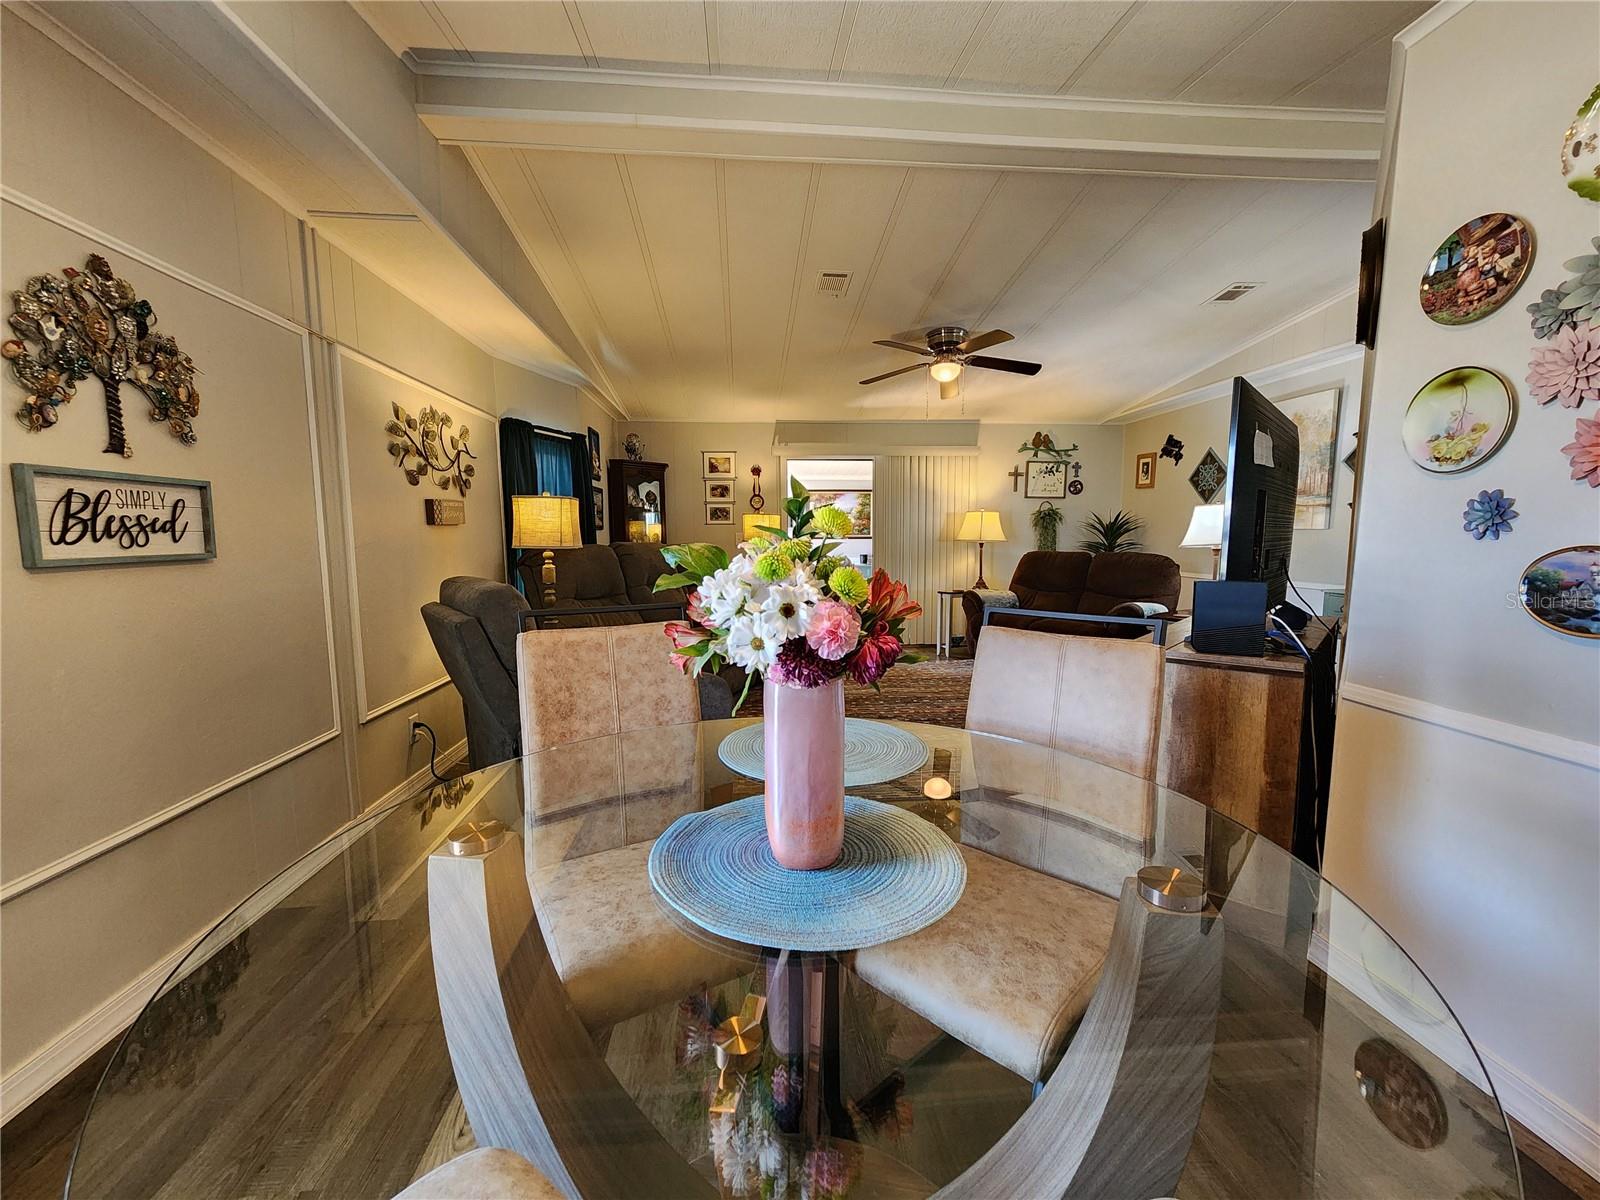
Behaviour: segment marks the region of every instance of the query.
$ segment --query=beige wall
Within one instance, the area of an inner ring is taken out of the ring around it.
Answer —
[[[1387,928],[1436,984],[1477,1045],[1506,1108],[1569,1156],[1600,1176],[1600,942],[1595,927],[1600,836],[1600,642],[1558,635],[1520,612],[1515,598],[1522,570],[1536,555],[1597,539],[1600,493],[1571,480],[1559,448],[1573,438],[1575,411],[1531,401],[1523,384],[1532,338],[1524,306],[1568,276],[1561,262],[1588,251],[1600,210],[1565,189],[1550,147],[1594,84],[1600,12],[1594,5],[1475,3],[1450,11],[1407,49],[1389,204],[1383,295],[1370,381],[1362,479],[1326,852],[1327,875]],[[1532,224],[1538,249],[1528,281],[1504,308],[1471,326],[1449,328],[1427,320],[1416,301],[1418,271],[1443,236],[1466,216],[1514,211]],[[1513,382],[1520,408],[1515,428],[1495,457],[1461,476],[1432,476],[1409,461],[1397,432],[1411,395],[1439,371],[1466,363],[1491,368]],[[1461,513],[1468,496],[1502,487],[1522,514],[1510,536],[1478,542],[1463,534]],[[1491,62],[1507,88],[1462,87],[1462,63]]]
[[[1084,493],[1055,502],[1068,514],[1060,532],[1060,545],[1069,549],[1078,539],[1078,524],[1092,510],[1115,509],[1122,485],[1122,430],[1113,426],[982,424],[978,436],[975,505],[1000,511],[1008,540],[985,548],[985,573],[992,586],[1005,587],[1021,554],[1035,545],[1029,518],[1041,501],[1026,499],[1020,479],[1015,490],[1007,472],[1025,462],[1016,449],[1040,429],[1050,432],[1058,445],[1079,444]],[[741,535],[741,526],[706,526],[700,453],[706,450],[732,450],[738,454],[735,522],[749,507],[751,464],[758,463],[763,467],[762,488],[769,512],[779,511],[783,496],[780,451],[773,446],[774,423],[622,422],[617,422],[617,441],[634,431],[643,439],[646,459],[668,463],[666,533],[668,542],[707,541],[733,550]],[[961,577],[951,579],[946,586],[969,586],[976,572],[976,551],[969,549]],[[875,447],[854,443],[838,447],[841,457],[871,455]],[[785,453],[786,457],[827,457],[825,450],[811,445],[803,455]],[[931,610],[932,596],[922,600]]]
[[[308,229],[214,159],[6,11],[3,15],[0,177],[19,199],[5,202],[0,237],[0,291],[103,252],[202,369],[198,444],[181,447],[124,388],[132,460],[107,458],[100,385],[86,380],[54,429],[31,435],[7,417],[0,428],[4,460],[210,479],[214,488],[218,554],[214,562],[50,572],[22,570],[10,488],[0,518],[0,657],[0,787],[4,1040],[0,1047],[6,1115],[94,1049],[132,1015],[171,957],[231,906],[357,812],[426,770],[426,745],[410,746],[407,719],[415,711],[451,750],[464,738],[459,701],[439,665],[417,611],[445,573],[501,574],[495,416],[504,409],[559,428],[612,430],[600,408],[573,389],[495,360]],[[462,527],[426,527],[422,497],[391,464],[382,427],[392,401],[414,412],[430,402],[472,425],[479,472]],[[8,369],[0,389],[8,411],[22,399]]]
[[[1195,505],[1201,503],[1188,478],[1210,447],[1227,465],[1232,393],[1216,395],[1217,387],[1204,388],[1209,398],[1125,425],[1121,506],[1146,520],[1145,549],[1175,557],[1186,576],[1181,604],[1188,606],[1194,577],[1209,578],[1213,566],[1210,550],[1179,548]],[[1291,576],[1312,603],[1319,599],[1321,590],[1345,586],[1355,474],[1339,462],[1350,450],[1359,413],[1362,361],[1354,345],[1344,361],[1285,374],[1278,363],[1237,367],[1272,401],[1335,387],[1341,391],[1338,438],[1335,447],[1334,490],[1329,529],[1295,529],[1291,559]],[[1184,443],[1183,460],[1179,465],[1158,457],[1154,488],[1135,488],[1134,463],[1138,453],[1159,452],[1169,433]],[[1214,378],[1231,380],[1232,372]]]

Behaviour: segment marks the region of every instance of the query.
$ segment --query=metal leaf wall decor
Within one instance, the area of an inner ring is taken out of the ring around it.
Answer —
[[[470,430],[464,425],[455,433],[449,432],[454,419],[431,406],[423,408],[418,417],[412,417],[397,404],[391,404],[393,419],[386,424],[385,431],[392,437],[387,449],[412,486],[419,486],[424,477],[429,477],[442,490],[456,489],[463,498],[471,488],[476,468],[465,459],[475,458],[467,445]]]
[[[186,446],[197,441],[192,422],[199,412],[200,395],[194,379],[198,369],[172,338],[155,332],[156,316],[149,302],[138,298],[129,282],[115,276],[108,261],[100,255],[89,255],[84,272],[64,267],[62,277],[44,273],[30,278],[22,291],[14,292],[10,326],[17,335],[0,349],[28,394],[15,416],[30,431],[42,431],[57,423],[60,406],[73,399],[77,383],[95,374],[103,384],[108,424],[106,452],[129,458],[133,455],[125,436],[120,390],[124,381],[135,385],[149,401],[151,420],[165,422],[173,435]]]

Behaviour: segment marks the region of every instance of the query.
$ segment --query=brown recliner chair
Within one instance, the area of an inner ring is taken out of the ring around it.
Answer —
[[[1150,607],[1169,613],[1176,607],[1181,587],[1179,564],[1164,555],[1137,552],[1035,551],[1025,552],[1012,575],[1009,592],[967,590],[962,597],[968,644],[975,651],[987,614],[989,623],[1008,627],[1092,636],[1132,638],[1160,630],[1160,618]]]

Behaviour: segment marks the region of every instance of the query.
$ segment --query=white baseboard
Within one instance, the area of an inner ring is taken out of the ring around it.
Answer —
[[[1600,1180],[1600,1129],[1559,1098],[1545,1091],[1508,1062],[1481,1044],[1471,1043],[1503,1110],[1569,1160]],[[1435,1023],[1425,1019],[1407,1020],[1392,998],[1384,997],[1369,974],[1370,968],[1344,948],[1331,945],[1321,928],[1312,935],[1306,956],[1332,978],[1469,1080],[1478,1074],[1479,1061],[1462,1061],[1469,1041],[1454,1021]],[[1399,994],[1403,989],[1391,979],[1385,982]]]
[[[1339,689],[1339,700],[1358,704],[1593,770],[1600,770],[1600,745],[1570,738],[1439,705],[1412,697],[1346,681]]]
[[[339,836],[389,803],[412,797],[433,781],[426,766],[403,781],[322,843],[323,854],[308,854],[235,907],[210,922],[13,1069],[0,1078],[0,1125],[5,1123],[66,1076],[132,1023],[179,963],[208,933],[224,922],[243,928],[283,899],[343,849]],[[467,746],[465,738],[439,756],[439,765],[449,767],[466,756]]]

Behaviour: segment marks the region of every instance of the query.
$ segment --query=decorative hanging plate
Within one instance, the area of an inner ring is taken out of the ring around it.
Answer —
[[[1535,560],[1523,571],[1519,589],[1519,599],[1525,611],[1545,626],[1570,636],[1585,638],[1600,638],[1600,545],[1577,545],[1550,552]]]
[[[966,867],[958,848],[932,824],[897,807],[846,795],[843,849],[835,865],[816,871],[788,871],[776,862],[767,839],[762,795],[680,817],[656,840],[647,862],[651,883],[663,901],[692,923],[716,935],[754,946],[810,951],[841,951],[879,944],[923,929],[951,910],[965,889]]]
[[[1516,400],[1508,384],[1494,372],[1478,367],[1457,367],[1433,377],[1414,395],[1403,418],[1402,435],[1408,453],[1416,464],[1433,473],[1448,474],[1467,470],[1491,458],[1509,436],[1516,417]]]
[[[846,786],[866,786],[899,778],[921,767],[927,760],[929,752],[925,743],[912,733],[878,721],[847,717],[844,722],[844,781]],[[718,748],[719,759],[732,770],[753,779],[764,779],[764,722],[743,727],[724,738]]]
[[[1526,277],[1535,256],[1532,229],[1523,219],[1506,213],[1488,213],[1463,224],[1440,243],[1426,267],[1418,291],[1423,312],[1436,323],[1462,326],[1487,317],[1513,296]]]

